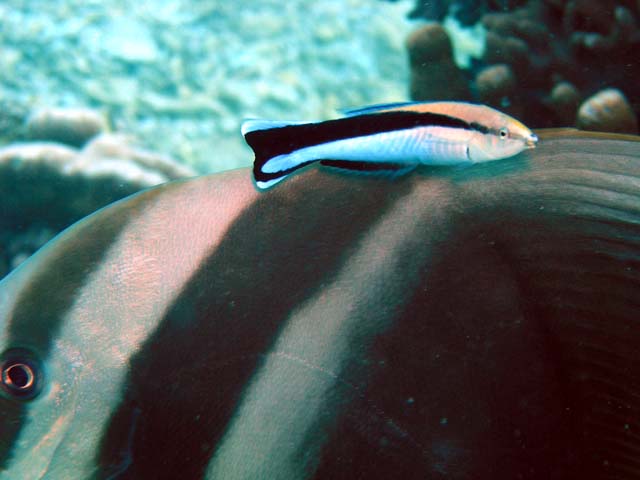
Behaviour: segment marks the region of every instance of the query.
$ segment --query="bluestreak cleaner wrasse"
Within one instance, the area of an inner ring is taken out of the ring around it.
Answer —
[[[101,210],[64,231],[0,283],[0,480],[397,479],[638,479],[640,472],[640,145],[636,137],[551,132],[535,147],[506,162],[490,162],[472,169],[447,169],[438,175],[408,175],[393,182],[374,177],[344,177],[317,168],[261,195],[244,169],[173,183],[145,191]]]
[[[536,145],[537,137],[521,122],[488,106],[457,102],[416,103],[412,102],[373,106],[351,111],[343,118],[315,123],[297,123],[261,120],[245,120],[241,129],[246,141],[255,153],[254,176],[258,188],[268,188],[298,169],[317,161],[328,166],[365,173],[384,173],[396,176],[407,172],[419,165],[465,165],[508,158]]]

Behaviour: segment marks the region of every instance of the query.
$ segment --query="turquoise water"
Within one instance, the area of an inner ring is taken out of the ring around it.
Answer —
[[[260,0],[236,7],[230,2],[156,1],[114,1],[24,2],[11,0],[0,2],[0,68],[4,73],[0,82],[0,99],[31,109],[43,107],[78,106],[96,108],[110,118],[113,129],[135,135],[142,146],[168,154],[204,173],[250,164],[251,158],[238,132],[241,119],[248,116],[300,119],[324,118],[336,114],[336,109],[405,99],[408,74],[403,42],[412,25],[405,17],[407,6],[364,0],[313,2],[301,0],[285,2]],[[211,155],[212,145],[223,154]]]

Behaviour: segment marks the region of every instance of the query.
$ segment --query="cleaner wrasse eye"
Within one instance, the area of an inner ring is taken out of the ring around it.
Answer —
[[[460,102],[436,102],[422,103],[411,102],[371,106],[347,112],[344,118],[312,123],[288,122],[261,120],[245,120],[241,129],[246,141],[255,153],[254,176],[258,188],[268,188],[295,171],[317,161],[325,165],[365,173],[385,173],[396,176],[407,172],[419,165],[465,165],[508,158],[536,145],[538,137],[518,120],[487,106]]]

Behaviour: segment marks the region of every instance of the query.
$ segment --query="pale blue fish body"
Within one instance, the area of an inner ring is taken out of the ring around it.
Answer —
[[[417,129],[386,132],[329,142],[320,145],[302,148],[291,153],[277,156],[270,160],[263,168],[264,173],[275,173],[288,169],[295,164],[302,164],[312,159],[338,159],[352,161],[366,161],[374,163],[390,162],[402,165],[411,165],[415,166],[420,164],[441,165],[456,165],[473,163],[471,159],[467,154],[467,144],[473,133],[454,131],[440,127],[422,127]]]
[[[254,177],[258,188],[270,188],[294,171],[315,162],[336,166],[336,160],[341,168],[365,173],[380,172],[395,174],[406,172],[419,165],[465,165],[507,158],[536,145],[537,137],[525,125],[513,118],[488,106],[459,102],[411,102],[373,106],[351,111],[344,118],[314,123],[248,120],[243,123],[241,130],[247,142],[255,152]]]
[[[506,162],[492,162],[467,169],[452,169],[436,176],[412,175],[395,182],[311,170],[266,193],[257,192],[246,169],[175,183],[149,190],[101,210],[61,234],[0,283],[0,480],[133,479],[254,479],[429,478],[458,479],[533,478],[637,478],[640,467],[636,429],[640,427],[640,330],[636,328],[640,280],[640,144],[635,138],[573,133],[542,138],[540,145]]]

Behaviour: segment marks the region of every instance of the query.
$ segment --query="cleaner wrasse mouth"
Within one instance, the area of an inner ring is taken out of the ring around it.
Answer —
[[[506,160],[416,174],[393,180],[332,174],[328,169],[314,169],[264,193],[256,192],[247,168],[161,186],[112,205],[71,227],[0,283],[0,431],[0,480],[120,478],[193,480],[275,478],[307,480],[325,478],[558,479],[573,478],[634,480],[640,477],[640,148],[639,137],[541,129],[537,146]]]
[[[533,148],[537,145],[538,140],[539,140],[537,135],[533,133],[532,133],[526,138],[525,143],[526,147],[530,149]]]

